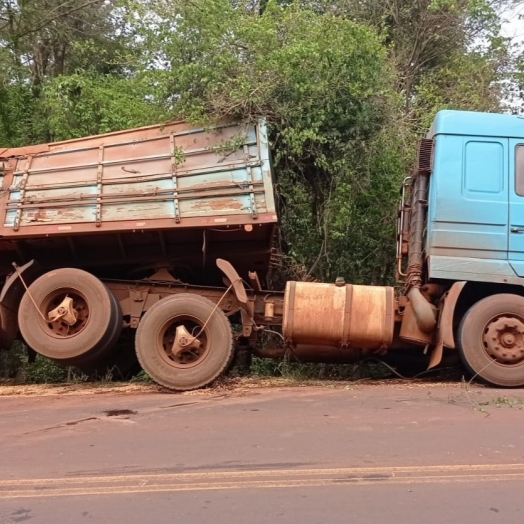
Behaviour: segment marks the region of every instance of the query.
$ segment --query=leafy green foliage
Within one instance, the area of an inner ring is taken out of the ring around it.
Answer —
[[[123,0],[74,3],[57,0],[0,1],[0,143],[5,146],[66,139],[178,118],[207,123],[225,119],[253,121],[264,117],[269,125],[281,219],[279,248],[285,254],[280,283],[300,269],[301,277],[331,280],[338,276],[357,283],[385,283],[393,276],[396,203],[401,180],[409,170],[416,137],[425,131],[438,108],[500,110],[511,97],[519,98],[524,69],[509,41],[500,37],[500,13],[515,4],[515,0],[147,0]]]
[[[132,73],[132,61],[136,50],[133,32],[124,22],[118,11],[108,3],[97,0],[74,2],[62,0],[27,0],[23,2],[0,0],[0,142],[3,147],[23,145],[121,129],[160,120],[163,115],[154,111],[151,99],[151,89]]]
[[[112,76],[88,75],[76,75],[60,76],[47,82],[40,101],[39,111],[43,114],[47,132],[52,140],[62,140],[80,136],[84,136],[145,125],[161,121],[163,116],[158,107],[154,106],[147,98],[148,94],[147,86],[143,84],[136,78],[129,79]]]
[[[227,0],[211,1],[154,2],[154,15],[151,20],[143,13],[142,36],[164,65],[164,71],[150,70],[152,56],[146,57],[143,66],[165,89],[163,95],[165,106],[172,104],[173,114],[196,121],[214,121],[228,119],[252,121],[264,117],[270,126],[282,219],[282,246],[298,263],[311,268],[317,277],[331,279],[341,272],[349,278],[365,280],[364,271],[377,263],[371,254],[363,263],[358,237],[362,236],[378,252],[382,243],[382,230],[392,235],[383,212],[391,214],[391,199],[382,195],[384,187],[397,186],[399,176],[394,170],[381,171],[379,183],[374,164],[381,164],[382,147],[396,147],[394,141],[385,140],[382,132],[396,105],[392,70],[387,60],[387,53],[376,31],[331,13],[319,13],[293,2],[285,10],[275,2],[267,2],[261,15],[246,6],[235,7]],[[378,204],[380,216],[359,224],[368,207]]]
[[[21,342],[16,341],[9,351],[0,351],[0,380],[13,380],[19,383],[51,383],[64,382],[80,375],[79,371],[73,368],[67,368],[56,364],[43,356],[37,355],[35,361],[30,361],[26,348]]]
[[[391,369],[379,361],[369,360],[360,362],[356,364],[320,364],[291,362],[285,359],[277,360],[262,359],[254,357],[252,367],[252,375],[258,377],[266,378],[273,377],[280,377],[297,383],[304,382],[309,382],[320,379],[324,380],[340,381],[370,379],[383,379],[390,378],[394,376]]]

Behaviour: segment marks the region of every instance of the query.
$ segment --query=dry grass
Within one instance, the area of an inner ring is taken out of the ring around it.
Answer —
[[[463,386],[463,382],[457,381],[418,379],[411,380],[395,379],[380,379],[341,380],[303,379],[280,377],[226,377],[217,381],[210,387],[203,389],[181,393],[176,393],[155,384],[127,383],[112,383],[106,382],[96,383],[44,384],[21,385],[9,384],[0,384],[0,397],[22,396],[85,395],[116,394],[152,394],[156,393],[177,394],[191,396],[202,396],[236,392],[247,390],[268,388],[307,387],[342,389],[364,388],[383,386],[394,389],[419,389],[444,388],[460,390]],[[470,388],[484,388],[485,386],[478,384],[470,384]]]
[[[0,384],[0,397],[21,396],[21,397],[30,396],[79,395],[119,393],[123,394],[142,393],[154,393],[165,392],[166,390],[158,385],[130,383],[94,383],[44,384]]]

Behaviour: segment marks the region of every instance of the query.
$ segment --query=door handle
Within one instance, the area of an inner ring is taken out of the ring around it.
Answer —
[[[524,233],[524,227],[511,227],[510,229],[511,233]]]

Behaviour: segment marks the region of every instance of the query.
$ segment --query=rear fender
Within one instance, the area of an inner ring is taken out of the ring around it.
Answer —
[[[456,305],[467,281],[460,281],[454,283],[445,295],[443,299],[443,304],[440,312],[437,333],[437,344],[432,353],[430,361],[429,368],[434,367],[441,363],[444,347],[452,349],[456,347],[453,328],[453,322]]]
[[[9,349],[18,334],[18,325],[17,320],[19,305],[22,298],[25,292],[25,288],[18,275],[21,274],[27,287],[34,282],[44,272],[40,266],[33,260],[24,265],[8,277],[0,293],[0,349]]]
[[[18,307],[25,292],[25,287],[18,275],[21,275],[26,285],[29,286],[40,276],[45,272],[35,260],[32,260],[19,268],[7,278],[0,294],[0,305],[1,305],[14,311],[18,311]]]

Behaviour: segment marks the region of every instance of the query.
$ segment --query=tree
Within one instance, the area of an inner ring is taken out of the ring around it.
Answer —
[[[211,0],[181,0],[177,1],[130,2],[130,24],[140,20],[138,31],[144,44],[142,68],[156,80],[155,98],[173,115],[197,120],[237,119],[250,121],[265,115],[270,125],[282,218],[282,248],[296,262],[308,268],[313,276],[328,280],[341,273],[353,281],[383,282],[392,271],[394,240],[395,204],[400,181],[409,169],[416,137],[426,129],[438,109],[445,107],[485,110],[499,110],[503,101],[511,59],[508,42],[499,36],[500,22],[499,10],[514,0]]]
[[[343,17],[316,12],[296,2],[285,8],[272,1],[268,2],[262,14],[250,4],[234,5],[228,0],[183,0],[175,3],[159,0],[145,7],[142,3],[135,3],[132,19],[143,21],[140,30],[145,48],[143,66],[163,89],[162,98],[176,116],[198,121],[215,121],[225,119],[252,121],[264,117],[270,126],[282,220],[282,247],[297,262],[313,270],[315,277],[330,279],[342,273],[356,280],[363,280],[365,271],[378,263],[373,256],[356,247],[355,237],[363,230],[356,220],[365,201],[377,205],[380,193],[372,164],[377,161],[377,144],[396,104],[392,71],[387,61],[387,54],[376,31]],[[377,219],[365,232],[372,250],[381,256],[380,244],[384,223]],[[394,170],[381,174],[384,184],[398,183],[398,173]],[[367,257],[368,265],[364,267],[359,261]],[[152,69],[153,63],[162,64],[160,69]],[[391,198],[383,194],[382,204]]]
[[[110,72],[114,66],[111,62],[112,55],[123,42],[124,37],[111,5],[103,0],[27,0],[23,2],[15,0],[0,0],[0,39],[10,54],[11,62],[20,67],[27,67],[34,88],[41,85],[47,77],[70,73],[78,69],[89,70],[95,68],[102,72]]]
[[[329,1],[325,2],[326,8],[362,23],[370,23],[382,32],[397,74],[397,86],[404,99],[404,114],[414,122],[417,130],[422,122],[425,126],[439,107],[484,110],[499,110],[506,95],[505,90],[509,64],[512,60],[510,40],[500,37],[501,14],[513,7],[519,0],[344,0]],[[429,100],[424,99],[424,95],[429,95]]]
[[[129,55],[134,38],[113,6],[102,0],[0,0],[0,42],[2,46],[0,54],[0,142],[4,145],[18,145],[70,137],[85,133],[136,125],[147,119],[145,114],[140,118],[136,118],[139,107],[133,112],[133,106],[148,105],[138,84],[136,92],[124,79],[131,77]],[[108,95],[112,88],[113,96]]]

